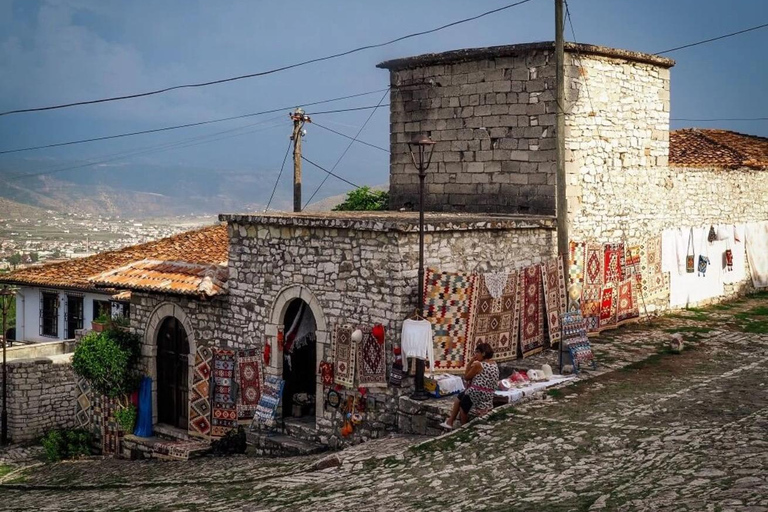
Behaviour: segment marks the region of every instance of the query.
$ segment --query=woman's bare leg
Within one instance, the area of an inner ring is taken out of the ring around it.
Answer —
[[[458,415],[460,410],[460,403],[459,399],[455,399],[453,403],[451,414],[446,422],[447,424],[452,426]]]
[[[467,413],[462,409],[461,411],[460,409],[460,417],[462,426],[469,422],[469,417]]]

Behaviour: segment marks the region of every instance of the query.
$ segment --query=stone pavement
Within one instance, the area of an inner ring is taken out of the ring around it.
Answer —
[[[403,437],[384,439],[330,455],[292,459],[206,458],[182,462],[128,461],[101,459],[32,467],[8,477],[0,487],[0,510],[302,510],[397,511],[530,510],[565,511],[609,510],[688,511],[768,511],[768,334],[768,300],[762,296],[730,305],[686,312],[652,323],[619,330],[595,344],[598,355],[605,344],[605,365],[618,368],[549,393],[545,399],[495,410],[489,417],[426,443]],[[659,349],[669,330],[685,333],[687,351],[678,356]]]

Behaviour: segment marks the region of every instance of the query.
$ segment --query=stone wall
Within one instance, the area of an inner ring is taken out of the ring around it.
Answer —
[[[708,226],[712,224],[736,224],[768,219],[768,172],[746,169],[733,170],[670,167],[668,162],[669,146],[670,75],[668,68],[648,63],[627,61],[592,55],[578,55],[571,53],[566,58],[567,70],[566,161],[570,240],[583,241],[641,243],[651,237],[658,237],[667,228]],[[752,288],[748,272],[746,281],[725,287],[726,296],[742,294]],[[650,310],[668,309],[668,297],[660,297],[650,305]]]
[[[8,371],[8,436],[15,443],[28,442],[41,436],[50,430],[60,428],[71,428],[75,426],[76,381],[71,362],[72,353],[42,358],[9,361],[7,365]],[[2,382],[0,382],[0,393],[2,393]]]
[[[229,322],[223,326],[221,340],[238,339],[262,340],[272,345],[273,359],[267,372],[281,376],[282,369],[275,339],[285,306],[292,298],[301,298],[309,304],[318,325],[318,344],[317,361],[331,361],[331,338],[334,325],[344,323],[367,327],[380,323],[385,326],[388,367],[392,360],[392,347],[398,344],[402,322],[416,306],[418,246],[416,215],[390,213],[377,215],[280,216],[222,216],[229,224],[230,247],[229,264]],[[473,270],[477,268],[512,268],[544,260],[553,254],[553,219],[526,217],[441,217],[429,214],[427,224],[428,234],[425,238],[425,265],[445,270]],[[403,388],[382,387],[369,389],[369,396],[376,401],[376,410],[367,413],[365,425],[348,438],[342,439],[337,432],[343,423],[342,415],[334,409],[324,407],[322,384],[316,375],[318,417],[316,425],[323,434],[320,441],[334,446],[376,436],[383,432],[397,429],[398,398],[410,390],[411,381],[407,378]]]
[[[387,62],[378,66],[391,69],[391,143],[390,203],[394,210],[407,204],[418,205],[418,174],[412,162],[407,142],[416,134],[427,133],[436,142],[431,166],[428,171],[425,188],[427,211],[470,211],[542,214],[554,214],[555,182],[555,70],[552,44],[535,44],[445,53]]]

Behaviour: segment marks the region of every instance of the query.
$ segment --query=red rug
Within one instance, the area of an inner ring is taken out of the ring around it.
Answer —
[[[351,325],[337,325],[334,331],[333,344],[334,383],[349,388],[354,387],[355,365],[355,347],[352,338],[353,329]]]
[[[616,317],[617,325],[639,317],[639,310],[637,300],[637,280],[633,277],[624,281],[619,285],[616,309],[617,310]]]
[[[520,343],[523,357],[533,355],[543,350],[543,302],[542,292],[543,288],[541,266],[537,264],[524,269],[521,273],[520,282],[522,299],[521,304],[521,326]]]
[[[386,376],[386,363],[385,344],[380,342],[369,332],[365,332],[363,336],[362,342],[358,344],[357,364],[358,370],[358,386],[363,387],[369,387],[386,386],[387,381]]]
[[[604,272],[603,283],[606,284],[610,283],[617,284],[623,280],[624,278],[625,255],[624,244],[621,243],[617,244],[605,244],[604,249]]]
[[[562,255],[541,265],[544,294],[549,333],[550,344],[553,345],[559,342],[562,336],[561,315],[566,312],[567,302]]]
[[[261,391],[261,381],[259,368],[260,358],[256,349],[238,350],[237,357],[238,378],[240,389],[237,406],[238,421],[245,421],[248,425],[252,419],[260,398]]]
[[[616,326],[616,288],[613,284],[608,284],[603,288],[600,312],[599,326],[599,330],[611,328]]]
[[[494,359],[500,361],[513,360],[517,358],[517,347],[519,324],[520,290],[518,284],[518,275],[515,271],[507,275],[506,282],[501,295],[496,298],[492,297],[486,282],[487,276],[480,276],[475,304],[473,336],[469,349],[469,353],[473,352],[478,343],[489,343],[494,351]]]

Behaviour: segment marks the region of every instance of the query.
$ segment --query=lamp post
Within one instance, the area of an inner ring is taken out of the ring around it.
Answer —
[[[421,134],[414,137],[408,144],[414,166],[418,169],[419,183],[419,266],[418,270],[419,310],[423,312],[424,304],[424,186],[427,170],[431,162],[435,142],[425,134]],[[425,360],[420,359],[416,359],[415,390],[411,398],[415,400],[427,400],[429,396],[424,389]]]
[[[7,368],[6,359],[7,337],[6,333],[7,325],[7,315],[9,307],[8,298],[13,297],[14,292],[4,285],[0,292],[0,296],[2,311],[2,334],[3,338],[2,355],[2,372],[3,370],[2,386],[3,390],[2,395],[2,411],[0,420],[2,424],[0,435],[0,443],[7,446],[8,440],[8,428],[7,405]]]

